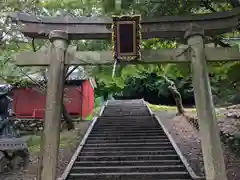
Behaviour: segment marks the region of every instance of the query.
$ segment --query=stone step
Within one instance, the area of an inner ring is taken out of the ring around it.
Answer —
[[[94,152],[84,151],[79,154],[80,156],[84,155],[82,156],[106,156],[111,155],[115,156],[132,155],[162,155],[175,154],[177,153],[173,150],[157,150],[153,151],[96,151]]]
[[[106,127],[106,128],[113,127],[127,127],[125,126],[130,127],[160,127],[158,123],[150,122],[147,120],[147,121],[143,123],[137,122],[123,123],[125,122],[117,122],[110,124],[104,122],[102,123],[95,124],[94,128],[95,127],[103,127],[101,128]]]
[[[112,133],[114,132],[91,132],[89,136],[90,137],[97,137],[95,136],[102,137],[109,137],[107,136],[116,137],[122,137],[137,136],[135,137],[142,136],[158,136],[165,135],[165,133],[164,132],[159,130],[160,131],[150,132],[125,132],[125,134],[123,130],[123,132]]]
[[[122,127],[127,127],[125,126],[130,127],[160,127],[158,122],[151,122],[151,120],[147,120],[143,122],[139,122],[135,121],[129,122],[117,121],[113,123],[106,122],[102,122],[96,123],[94,127],[107,127],[105,128],[112,127],[117,127],[121,126]]]
[[[111,155],[101,156],[78,156],[77,160],[88,161],[124,161],[128,160],[129,161],[146,160],[178,160],[179,158],[177,154],[169,154],[167,155],[121,155],[115,156]]]
[[[129,124],[125,124],[121,122],[119,122],[115,124],[109,124],[111,125],[103,123],[101,124],[97,124],[93,127],[98,128],[121,128],[126,127],[124,128],[128,127],[135,128],[142,127],[142,128],[146,127],[144,128],[148,127],[152,128],[155,127],[160,128],[160,125],[157,123],[147,122],[147,121],[144,123],[140,123],[138,122]]]
[[[148,116],[149,118],[150,114],[146,113],[118,113],[117,112],[110,114],[111,113],[106,114],[102,114],[102,117],[113,117],[111,118],[118,117],[133,116]]]
[[[176,172],[181,172],[179,171],[185,172],[186,170],[186,168],[182,165],[155,165],[151,166],[111,166],[103,167],[105,166],[99,167],[98,166],[92,167],[76,167],[76,166],[72,168],[71,173],[118,173],[137,172]]]
[[[127,160],[128,161],[76,161],[74,165],[75,166],[87,167],[100,166],[100,167],[105,166],[105,167],[110,166],[144,166],[151,166],[156,165],[154,166],[163,165],[182,165],[182,164],[181,160],[148,160],[144,161],[144,160],[135,161],[131,161]]]
[[[114,128],[107,128],[109,129],[103,128],[95,128],[95,126],[92,130],[92,132],[96,132],[100,131],[107,132],[113,132],[111,131],[118,132],[139,132],[146,131],[144,132],[149,131],[154,131],[158,132],[159,131],[163,131],[157,127],[147,128],[149,127],[132,127],[116,128],[118,127]]]
[[[166,135],[150,136],[146,135],[147,136],[126,136],[116,137],[118,136],[113,137],[109,136],[108,137],[102,136],[104,137],[94,136],[88,137],[88,140],[130,140],[137,139],[141,140],[156,139],[161,141],[162,140],[168,139]]]
[[[150,146],[155,147],[153,146],[158,146],[165,145],[163,146],[170,145],[172,144],[169,142],[146,142],[144,143],[103,143],[105,144],[101,143],[97,144],[94,143],[94,144],[87,143],[83,146],[88,147],[114,147],[118,146],[123,147],[145,147]]]
[[[118,117],[120,116],[116,117],[110,117],[112,116],[102,117],[103,116],[98,117],[99,122],[100,121],[105,120],[107,121],[108,120],[113,120],[112,122],[118,121],[121,120],[126,120],[124,119],[129,120],[140,120],[138,121],[143,120],[153,120],[153,121],[155,120],[154,117],[148,115],[146,116],[132,116]]]
[[[144,130],[125,130],[125,131],[123,130],[119,131],[121,130],[117,131],[111,130],[102,131],[104,130],[99,130],[95,129],[97,130],[93,130],[92,129],[91,134],[109,134],[117,136],[126,135],[126,134],[131,135],[138,134],[136,135],[150,134],[148,135],[152,134],[151,135],[155,134],[153,135],[165,134],[163,130],[159,129],[154,129],[152,130],[150,129],[142,131]]]
[[[134,146],[128,147],[130,146],[125,147],[127,146],[110,146],[112,147],[106,146],[102,146],[98,147],[94,146],[86,146],[86,144],[83,148],[83,151],[87,151],[86,150],[90,152],[91,151],[134,151],[132,150],[139,151],[148,151],[165,150],[173,150],[173,146],[170,144],[162,146],[143,146],[145,147],[137,146],[139,147]]]
[[[154,142],[168,142],[170,141],[166,138],[164,139],[126,139],[128,140],[124,139],[119,139],[111,140],[113,139],[109,140],[105,139],[106,140],[87,140],[87,143],[92,144],[97,143],[95,144],[104,143],[133,143],[137,142],[139,143]]]
[[[146,172],[148,173],[141,172],[143,173],[139,172],[119,173],[76,173],[70,173],[68,180],[191,180],[187,172],[183,172],[179,171],[181,172]]]

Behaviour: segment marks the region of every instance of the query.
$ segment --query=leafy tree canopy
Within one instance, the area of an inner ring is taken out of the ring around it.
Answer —
[[[27,74],[46,70],[37,68],[17,68],[13,62],[13,57],[16,52],[27,51],[36,51],[50,43],[44,40],[33,40],[24,37],[18,30],[18,26],[10,22],[6,23],[6,17],[9,12],[19,11],[37,15],[50,16],[66,15],[77,16],[110,16],[113,14],[140,14],[143,16],[149,16],[156,17],[168,15],[177,15],[198,13],[217,12],[229,10],[234,7],[240,6],[239,0],[201,0],[197,1],[187,0],[182,0],[178,1],[174,0],[105,0],[47,0],[24,0],[9,0],[1,2],[0,6],[1,10],[0,25],[0,80],[12,83],[18,81],[22,81],[21,77]],[[85,67],[89,74],[96,77],[99,85],[99,93],[102,91],[115,92],[119,94],[130,94],[137,91],[142,92],[146,90],[154,91],[159,95],[168,96],[166,85],[163,77],[165,76],[174,81],[184,97],[192,96],[191,77],[190,65],[186,64],[161,64],[157,65],[129,65],[119,68],[119,76],[112,78],[112,66]],[[238,81],[240,78],[238,71],[240,65],[237,61],[233,63],[217,63],[209,65],[209,69],[211,77],[213,92],[216,94],[220,92],[226,96],[234,99],[233,95],[236,89],[240,87]],[[72,45],[77,45],[78,49],[83,50],[102,50],[111,49],[111,42],[106,40],[81,40],[77,41],[72,41]],[[178,42],[166,41],[159,39],[151,39],[142,42],[142,48],[147,49],[174,48],[178,46]],[[239,37],[239,30],[217,37],[213,37],[215,43],[219,43],[222,37]],[[227,86],[230,90],[221,90]]]

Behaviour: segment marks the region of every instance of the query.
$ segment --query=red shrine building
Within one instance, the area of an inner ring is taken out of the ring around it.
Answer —
[[[93,112],[94,108],[94,95],[95,81],[92,79],[71,75],[66,81],[65,85],[64,94],[64,103],[69,114],[74,117],[84,119]],[[13,108],[17,118],[24,119],[44,119],[46,98],[46,95],[41,92],[37,84],[33,86],[28,88],[13,88]]]

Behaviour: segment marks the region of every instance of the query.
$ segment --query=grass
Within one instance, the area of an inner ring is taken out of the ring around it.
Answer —
[[[40,141],[40,136],[34,135],[30,136],[27,141],[27,142],[29,149],[30,152],[36,152],[40,150],[40,145],[41,139]]]
[[[158,105],[148,104],[148,105],[151,109],[153,112],[166,111],[176,111],[177,113],[177,109],[176,106],[170,106]],[[226,117],[226,115],[221,111],[226,109],[221,107],[219,108],[215,108],[216,115],[217,119],[220,119]],[[196,108],[185,108],[186,113],[187,112],[191,112],[191,113],[196,115],[197,111]]]
[[[216,117],[218,118],[222,118],[227,116],[226,115],[221,113],[216,113]]]
[[[151,109],[153,112],[164,111],[177,111],[177,110],[176,106],[172,106],[158,105],[148,104],[148,105]],[[219,113],[219,110],[223,110],[226,108],[216,108],[216,111],[217,117],[223,117],[224,115],[223,113]],[[186,108],[184,109],[188,112],[192,112],[195,113],[197,112],[196,108]]]
[[[160,111],[177,110],[176,109],[176,107],[174,106],[170,106],[158,105],[148,104],[148,105],[151,109],[153,112]]]
[[[176,106],[170,106],[162,105],[158,105],[148,104],[148,105],[151,109],[153,112],[162,111],[177,111],[177,110]],[[186,108],[185,110],[187,111],[196,112],[196,109],[194,108]]]
[[[60,147],[64,147],[68,146],[73,143],[77,139],[78,135],[77,132],[71,131],[65,131],[67,132],[62,132],[60,136]],[[36,152],[40,151],[41,137],[38,135],[32,135],[28,137],[25,137],[28,139],[27,142],[30,152]],[[99,107],[96,107],[90,115],[86,117],[86,120],[92,120],[95,115],[96,117],[99,113],[101,109],[100,105]]]
[[[94,116],[98,116],[99,113],[101,109],[101,107],[96,107],[91,114],[87,116],[84,120],[88,120],[91,121],[92,120]],[[77,117],[77,120],[81,120],[80,116],[78,119]]]
[[[98,116],[99,113],[101,109],[101,107],[97,107],[93,110],[92,114],[88,115],[86,118],[86,120],[92,120],[94,116]]]
[[[74,143],[78,137],[78,133],[74,131],[65,131],[60,134],[60,146],[61,148],[66,147]],[[40,151],[41,137],[38,135],[32,135],[30,136],[29,136],[27,141],[28,147],[30,152],[38,152]]]

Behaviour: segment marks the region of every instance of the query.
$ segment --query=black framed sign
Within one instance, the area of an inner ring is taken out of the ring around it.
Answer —
[[[141,38],[140,25],[140,17],[139,15],[135,15],[133,16],[113,16],[113,24],[112,28],[113,32],[112,36],[113,40],[113,49],[114,53],[113,55],[115,60],[122,60],[127,61],[140,60],[141,55],[140,50],[140,42]]]

